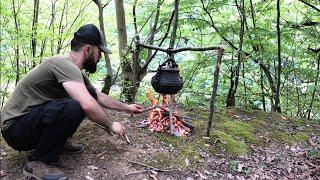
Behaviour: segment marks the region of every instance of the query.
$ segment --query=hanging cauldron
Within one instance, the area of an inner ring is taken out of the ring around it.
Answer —
[[[151,83],[156,92],[160,93],[161,94],[175,94],[182,89],[183,85],[183,78],[180,76],[179,71],[180,71],[178,66],[174,60],[173,58],[169,57],[165,62],[158,67],[156,75],[152,76]]]

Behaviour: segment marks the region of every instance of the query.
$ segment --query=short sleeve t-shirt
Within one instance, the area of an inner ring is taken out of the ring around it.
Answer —
[[[28,113],[34,107],[42,104],[48,101],[51,101],[57,99],[70,98],[70,97],[62,85],[63,82],[70,81],[79,82],[84,84],[93,88],[90,82],[82,73],[78,66],[75,65],[68,55],[58,55],[50,58],[43,62],[39,65],[26,74],[24,78],[20,80],[17,86],[6,104],[3,109],[1,113],[1,129],[4,130],[8,128],[14,121],[14,118],[21,116]]]

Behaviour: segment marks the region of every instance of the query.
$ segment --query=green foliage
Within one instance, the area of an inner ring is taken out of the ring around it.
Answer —
[[[318,147],[312,147],[311,149],[310,147],[307,153],[307,157],[309,157],[311,159],[319,159],[320,157],[320,148]]]
[[[237,172],[238,164],[238,162],[234,160],[232,160],[228,163],[230,164],[230,168],[232,172]]]

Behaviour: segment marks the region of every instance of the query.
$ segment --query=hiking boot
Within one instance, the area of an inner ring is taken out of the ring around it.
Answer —
[[[82,152],[83,152],[84,148],[84,145],[71,142],[72,141],[67,141],[67,142],[64,147],[64,153],[69,154],[78,154]]]
[[[23,169],[23,174],[29,178],[33,178],[39,180],[63,180],[67,179],[66,175],[59,169],[58,168],[39,161],[31,161],[27,160],[25,165]]]

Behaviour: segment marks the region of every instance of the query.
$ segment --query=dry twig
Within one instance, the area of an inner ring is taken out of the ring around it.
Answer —
[[[130,172],[126,174],[123,175],[126,176],[133,175],[134,174],[145,173],[155,171],[153,170],[142,170],[138,171]]]
[[[160,169],[152,166],[137,162],[127,159],[127,161],[133,164],[135,164],[146,167],[155,171],[160,172],[169,172],[177,170],[175,169]]]

